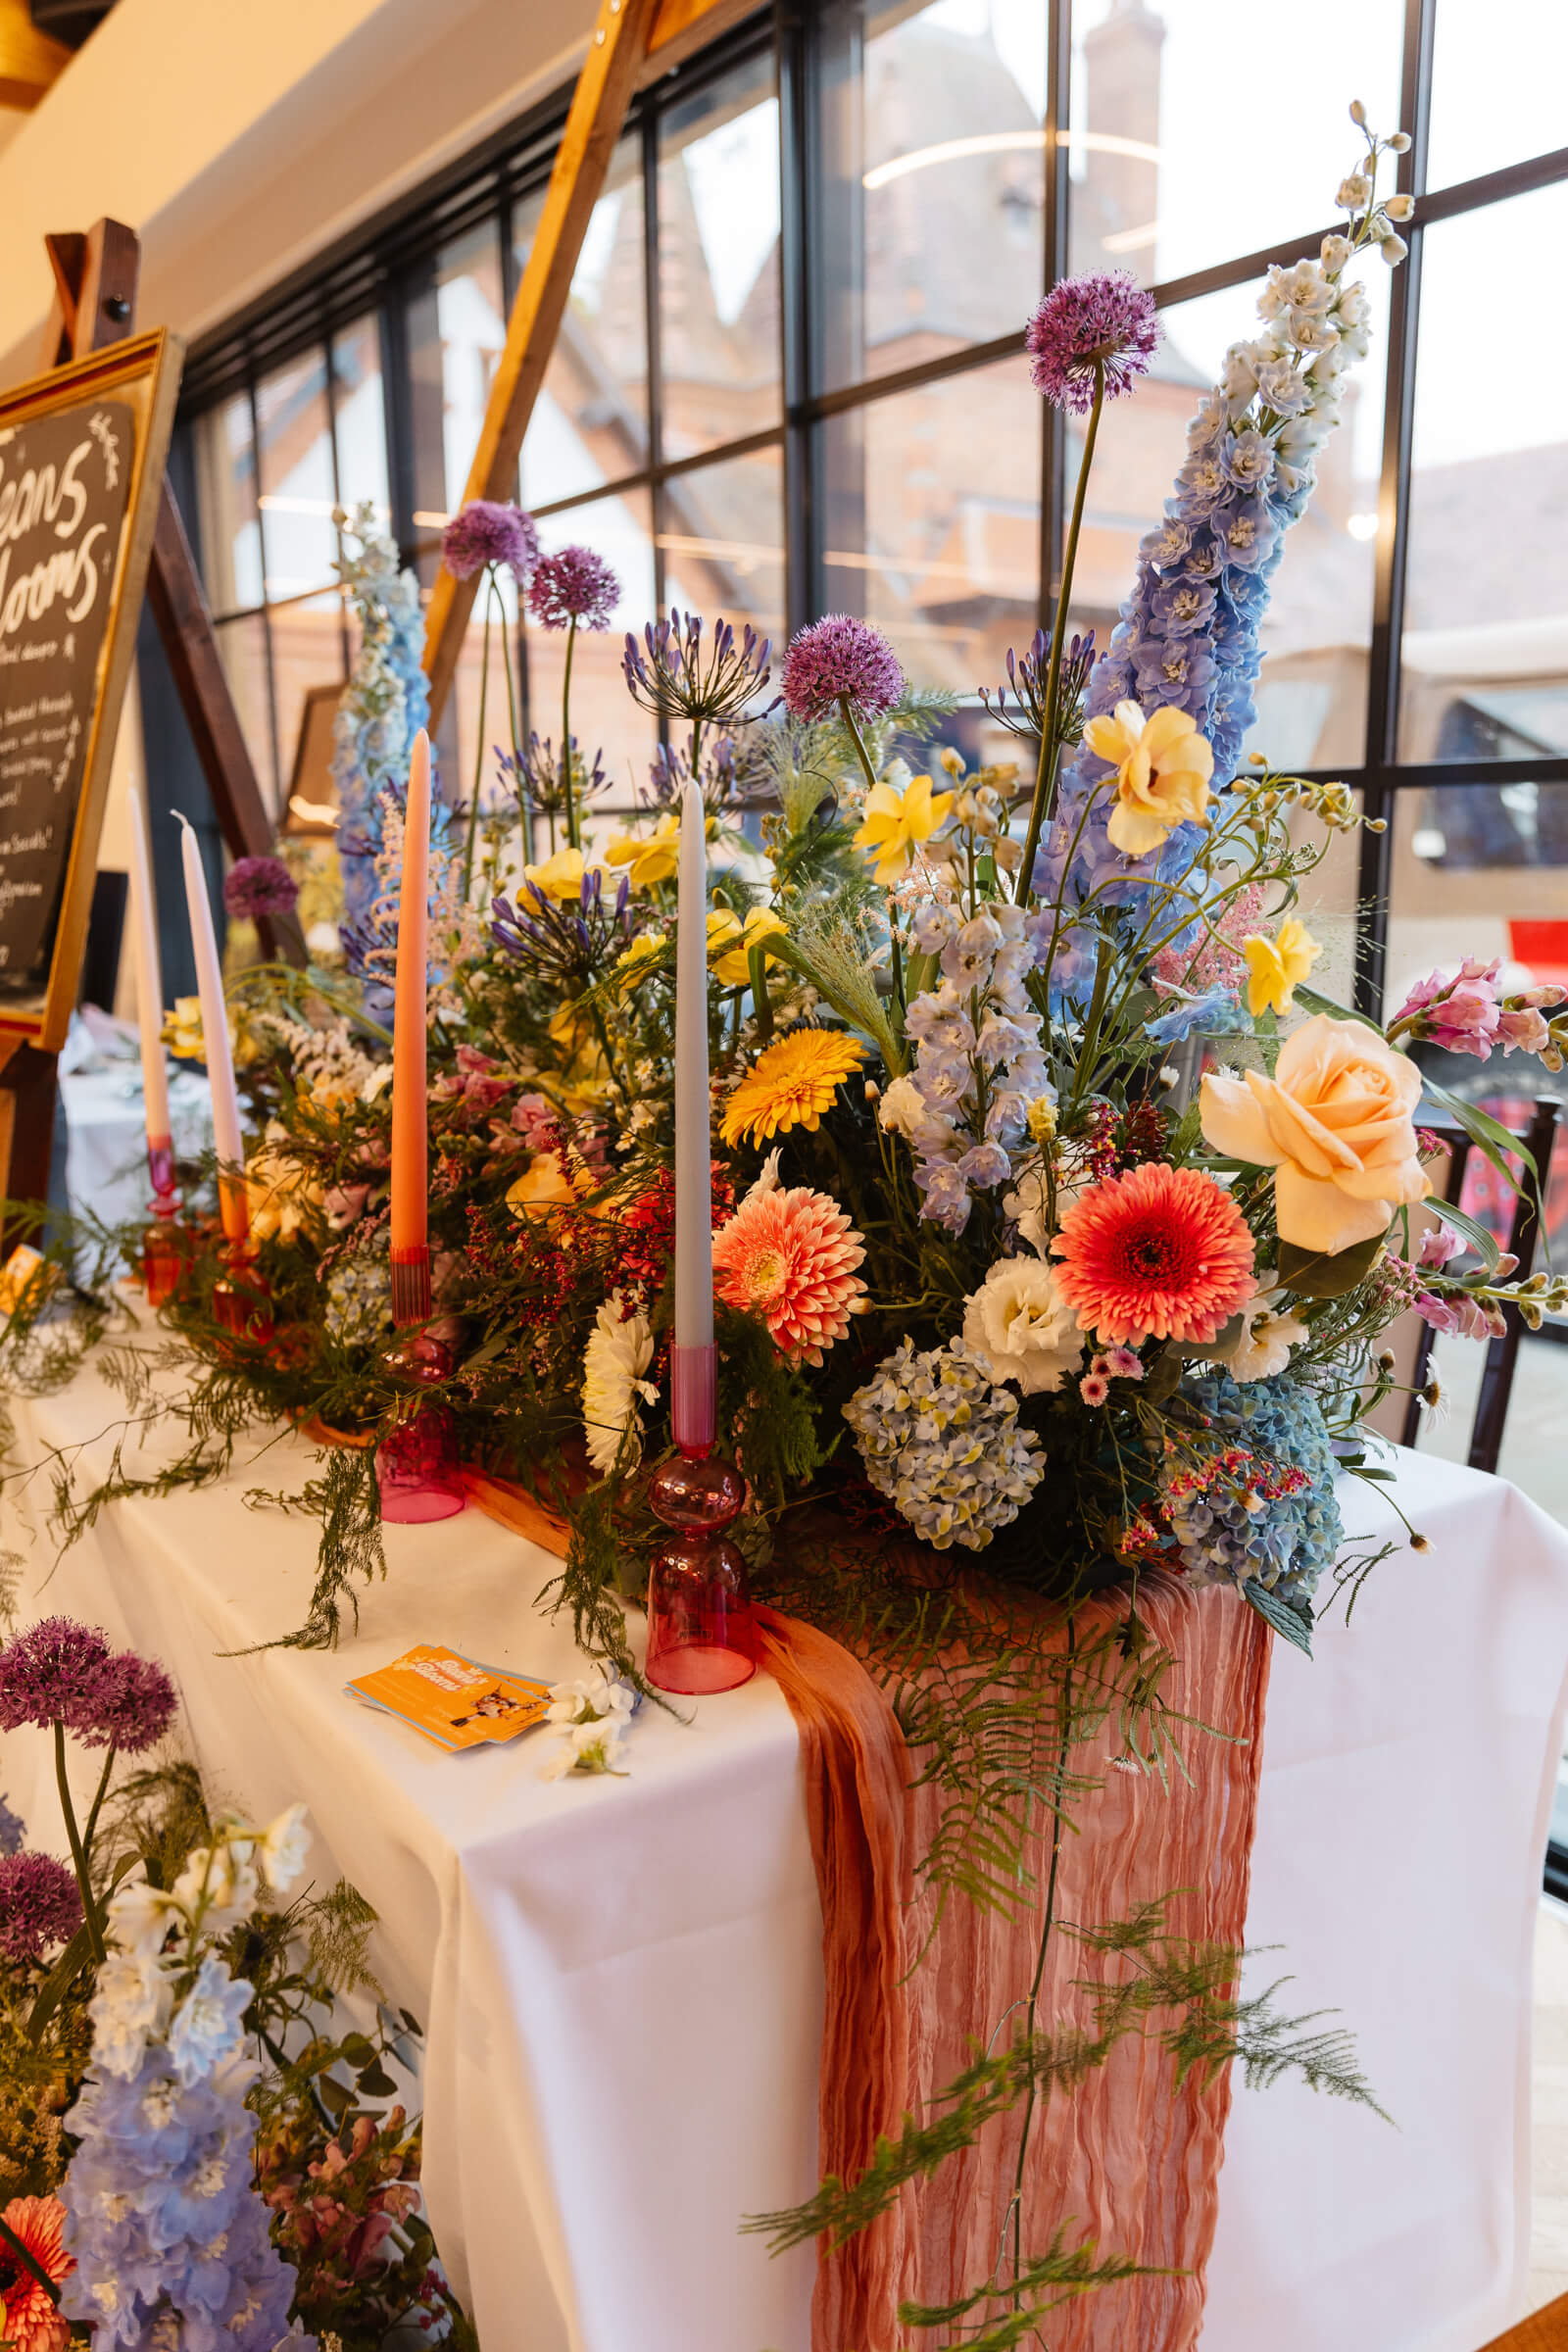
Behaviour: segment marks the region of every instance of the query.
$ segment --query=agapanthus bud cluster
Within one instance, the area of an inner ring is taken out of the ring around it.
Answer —
[[[1037,740],[1045,736],[1049,722],[1050,645],[1045,630],[1037,629],[1029,649],[1020,656],[1009,648],[1006,659],[1007,683],[997,689],[994,701],[990,689],[980,688],[980,701],[989,717],[1014,735]],[[1081,740],[1085,698],[1095,660],[1095,631],[1073,634],[1064,650],[1059,673],[1054,740],[1057,745],[1074,744]]]
[[[988,1546],[998,1529],[1011,1522],[1040,1481],[1045,1465],[1037,1433],[1018,1424],[1019,1401],[1009,1388],[995,1385],[988,1361],[960,1339],[922,1352],[906,1340],[844,1407],[872,1487],[891,1501],[919,1537],[941,1550],[956,1544],[974,1551]]]
[[[1049,1064],[1040,1045],[1042,1021],[1023,985],[1041,953],[1051,917],[995,900],[964,921],[956,906],[931,902],[915,912],[910,929],[910,951],[939,959],[940,985],[912,998],[906,1014],[906,1034],[916,1046],[912,1070],[889,1084],[877,1107],[883,1129],[904,1136],[914,1152],[922,1217],[957,1234],[968,1224],[974,1189],[989,1191],[1012,1180],[1017,1154],[1028,1152],[1030,1105],[1051,1093]]]
[[[515,903],[499,894],[492,899],[490,934],[496,945],[515,961],[529,965],[539,978],[578,996],[624,951],[632,936],[630,876],[621,874],[612,901],[606,901],[603,869],[595,865],[584,870],[576,902],[559,903],[535,882],[525,880],[518,886]]]
[[[633,702],[656,714],[706,724],[734,722],[749,712],[769,678],[770,644],[746,623],[738,640],[731,624],[721,617],[708,634],[701,615],[672,609],[667,618],[646,625],[641,643],[632,632],[626,633],[622,668]]]

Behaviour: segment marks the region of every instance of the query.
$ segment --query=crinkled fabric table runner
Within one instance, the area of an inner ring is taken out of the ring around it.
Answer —
[[[245,1509],[247,1488],[299,1487],[315,1455],[290,1435],[211,1491],[116,1505],[58,1567],[7,1503],[3,1542],[29,1554],[23,1610],[69,1609],[162,1656],[179,1679],[190,1736],[215,1797],[261,1814],[303,1795],[325,1851],[377,1906],[388,1989],[426,2021],[427,2195],[436,2231],[491,2352],[882,2352],[892,2334],[845,2334],[890,2290],[933,2298],[973,2271],[993,2221],[972,2180],[920,2214],[918,2276],[906,2217],[816,2297],[809,2249],[771,2261],[738,2217],[796,2202],[813,2187],[823,2012],[823,1936],[808,1821],[835,1782],[770,1677],[696,1708],[689,1728],[644,1709],[624,1782],[543,1783],[540,1739],[454,1759],[342,1696],[343,1681],[426,1639],[551,1677],[570,1670],[569,1636],[533,1608],[554,1560],[472,1511],[433,1528],[387,1530],[388,1580],[362,1593],[360,1630],[338,1652],[240,1651],[301,1623],[315,1570],[311,1525]],[[1529,2228],[1526,2173],[1530,1935],[1568,1657],[1568,1543],[1509,1488],[1438,1463],[1404,1461],[1402,1491],[1437,1548],[1385,1564],[1346,1629],[1324,1628],[1316,1665],[1275,1649],[1247,1939],[1289,1947],[1263,1965],[1295,1974],[1296,2007],[1342,2007],[1377,2092],[1401,2128],[1291,2088],[1235,2096],[1214,2221],[1213,2171],[1226,2093],[1175,2105],[1118,2068],[1041,2133],[1040,2203],[1150,2261],[1161,2231],[1199,2265],[1212,2230],[1202,2352],[1469,2352],[1510,2318]],[[1186,1883],[1194,1932],[1218,1933],[1237,1898],[1255,1756],[1201,1740],[1187,1752],[1202,1784],[1185,1826],[1153,1784],[1113,1773],[1097,1835],[1072,1855],[1062,1916],[1088,1920]],[[896,2020],[872,2003],[848,2031],[882,2035],[888,2079],[930,2084],[956,2069],[970,2023],[988,2031],[1016,1954],[992,1926],[956,1918]],[[1133,2308],[1129,2284],[1089,2299],[1053,2324],[1053,2352],[1176,2352],[1200,2338],[1197,2278]],[[1261,1645],[1233,1600],[1172,1594],[1191,1685],[1245,1718],[1261,1698]],[[90,1367],[60,1396],[15,1408],[22,1456],[79,1442],[101,1469],[119,1403]],[[43,1741],[17,1734],[0,1743],[0,1782],[41,1841],[60,1845]],[[892,1816],[885,1748],[872,1721],[863,1733],[872,1823]],[[1388,1505],[1351,1488],[1356,1527],[1384,1532]],[[852,1912],[877,1875],[857,1866],[833,1895]],[[893,1934],[875,1886],[863,1923]],[[833,1681],[822,1656],[803,1664],[818,1693]]]

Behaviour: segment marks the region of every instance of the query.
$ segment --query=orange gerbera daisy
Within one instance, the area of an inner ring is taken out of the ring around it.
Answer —
[[[1231,1197],[1203,1171],[1152,1162],[1106,1180],[1086,1193],[1067,1210],[1052,1249],[1063,1261],[1057,1285],[1085,1329],[1094,1329],[1102,1344],[1124,1344],[1150,1337],[1208,1343],[1253,1295],[1254,1239]]]
[[[844,1337],[867,1288],[856,1271],[865,1252],[848,1216],[828,1197],[807,1188],[761,1190],[751,1192],[733,1216],[713,1237],[712,1251],[715,1292],[721,1298],[761,1315],[777,1348],[795,1360],[819,1365],[825,1348]]]
[[[19,2352],[65,2352],[70,2336],[69,2326],[8,2239],[0,2235],[0,2337]],[[7,2230],[27,2251],[39,2268],[58,2286],[75,2267],[74,2259],[63,2247],[64,2207],[58,2197],[27,2197],[14,2198],[0,2213]]]
[[[761,1141],[798,1126],[815,1130],[838,1086],[865,1060],[866,1047],[858,1040],[840,1031],[802,1028],[768,1046],[730,1096],[719,1127],[722,1140],[732,1146],[747,1138]]]

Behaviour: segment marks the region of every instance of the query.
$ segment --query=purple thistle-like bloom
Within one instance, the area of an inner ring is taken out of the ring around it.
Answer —
[[[10,1731],[29,1724],[48,1729],[58,1718],[72,1730],[93,1723],[102,1671],[112,1654],[104,1633],[61,1615],[37,1622],[0,1649],[0,1730]]]
[[[564,629],[573,623],[593,631],[607,630],[621,597],[621,582],[609,564],[590,548],[576,543],[539,560],[533,573],[529,594],[529,608],[533,617],[550,630]]]
[[[48,1947],[66,1943],[80,1924],[82,1915],[79,1891],[72,1869],[52,1856],[30,1851],[0,1857],[0,1955],[22,1966],[37,1960]]]
[[[1091,273],[1059,281],[1033,314],[1026,334],[1034,387],[1057,407],[1082,415],[1094,404],[1097,361],[1102,367],[1105,399],[1123,395],[1147,369],[1161,334],[1152,295],[1126,271]]]
[[[531,516],[513,504],[473,499],[444,526],[441,551],[446,568],[458,579],[466,579],[493,564],[508,566],[519,584],[526,586],[539,560],[538,534]]]
[[[232,917],[253,919],[292,913],[299,895],[298,885],[280,858],[249,856],[238,858],[225,876],[223,891],[225,908]]]
[[[905,688],[905,675],[894,650],[882,633],[866,622],[844,614],[831,614],[800,630],[788,645],[782,671],[783,700],[792,716],[811,721],[829,714],[847,697],[856,716],[882,716],[896,706]]]
[[[168,1731],[176,1710],[176,1694],[169,1676],[158,1663],[127,1651],[111,1656],[100,1671],[94,1701],[95,1719],[91,1729],[74,1726],[84,1746],[111,1746],[127,1753],[138,1753],[155,1746]]]

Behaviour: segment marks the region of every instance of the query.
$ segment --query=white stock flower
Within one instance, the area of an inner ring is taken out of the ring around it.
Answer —
[[[1024,1395],[1057,1390],[1082,1359],[1085,1341],[1074,1312],[1059,1293],[1054,1268],[1040,1257],[1020,1255],[994,1263],[979,1289],[966,1301],[962,1331],[963,1343],[989,1365],[994,1380],[1015,1379]]]
[[[622,1455],[633,1464],[642,1456],[640,1399],[655,1403],[658,1390],[642,1377],[654,1356],[653,1329],[641,1312],[622,1318],[618,1292],[602,1303],[585,1348],[582,1398],[586,1446],[590,1463],[601,1476],[608,1476]]]
[[[1320,247],[1320,257],[1323,268],[1333,275],[1338,275],[1350,260],[1353,250],[1349,240],[1337,232],[1325,236]]]
[[[576,1680],[551,1686],[545,1720],[570,1725],[605,1718],[629,1720],[637,1701],[637,1693],[614,1673],[598,1665]]]
[[[1347,176],[1336,191],[1335,208],[1352,213],[1359,211],[1371,199],[1372,183],[1362,172],[1355,172]]]
[[[262,1871],[272,1891],[286,1892],[302,1873],[311,1842],[311,1832],[305,1827],[306,1805],[297,1802],[278,1815],[264,1833],[258,1850]]]
[[[161,2034],[169,2019],[172,2000],[170,1982],[154,1958],[110,1950],[99,1968],[95,1993],[87,2008],[93,2024],[93,2059],[100,2068],[129,2081],[136,2074],[149,2039]]]
[[[572,1725],[540,1766],[541,1777],[554,1781],[574,1772],[624,1777],[619,1758],[625,1728],[624,1718],[617,1716]]]
[[[885,1131],[911,1139],[920,1122],[927,1114],[927,1104],[921,1092],[910,1075],[905,1074],[892,1080],[882,1095],[876,1110],[879,1122]]]

